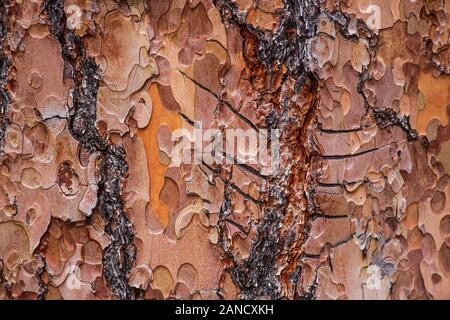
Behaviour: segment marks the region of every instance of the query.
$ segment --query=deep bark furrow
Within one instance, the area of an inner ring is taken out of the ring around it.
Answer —
[[[69,128],[72,134],[79,143],[81,148],[87,150],[91,153],[100,152],[102,160],[100,167],[101,177],[99,184],[97,209],[106,222],[105,233],[110,237],[110,244],[103,250],[103,273],[107,283],[113,293],[120,299],[135,299],[140,297],[139,292],[128,284],[128,274],[132,268],[136,253],[135,249],[133,227],[125,212],[121,194],[123,180],[127,171],[127,165],[125,151],[122,146],[112,144],[99,134],[96,124],[96,111],[97,95],[100,79],[96,62],[91,58],[87,56],[82,40],[66,27],[66,22],[63,0],[49,0],[44,3],[43,7],[48,17],[48,21],[52,35],[57,39],[61,46],[63,59],[71,67],[70,76],[74,83],[73,96],[73,107],[70,111]]]
[[[11,98],[8,87],[8,77],[10,69],[10,58],[8,57],[7,48],[6,38],[8,33],[9,9],[9,5],[7,0],[1,0],[0,7],[0,154],[1,154],[4,142],[6,131],[9,121],[7,117],[7,109],[10,102]]]
[[[297,221],[306,219],[306,193],[291,193],[290,189],[295,182],[306,180],[306,167],[308,152],[304,143],[307,139],[307,128],[314,117],[317,91],[317,77],[307,70],[307,61],[306,40],[314,36],[316,19],[320,12],[317,1],[289,1],[284,1],[284,7],[280,14],[279,28],[273,33],[261,31],[246,23],[233,2],[229,1],[216,1],[224,20],[239,25],[244,38],[254,37],[257,47],[257,54],[253,57],[246,56],[249,67],[255,69],[251,64],[262,64],[267,72],[278,70],[284,63],[288,69],[277,103],[280,111],[275,110],[266,121],[269,129],[282,131],[281,144],[291,152],[290,163],[269,179],[269,190],[263,202],[264,215],[257,228],[256,238],[253,242],[249,259],[237,260],[225,245],[224,249],[232,259],[231,273],[234,281],[240,289],[242,297],[252,299],[263,296],[267,296],[276,299],[286,294],[276,273],[279,261],[285,259],[289,261],[286,274],[299,268],[299,248],[306,235],[305,226]],[[220,213],[221,220],[230,214],[226,200]],[[294,98],[307,97],[303,105],[296,104]],[[295,287],[296,279],[289,274],[291,284]],[[293,204],[301,206],[293,209]],[[286,251],[282,248],[291,248]]]

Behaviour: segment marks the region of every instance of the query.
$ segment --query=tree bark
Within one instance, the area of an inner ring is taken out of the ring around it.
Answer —
[[[346,299],[450,299],[450,145],[450,51],[449,28],[450,0],[342,1],[320,0],[90,0],[0,0],[0,299]]]

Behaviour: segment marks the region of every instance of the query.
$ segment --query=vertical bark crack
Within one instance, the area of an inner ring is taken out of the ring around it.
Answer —
[[[264,214],[258,225],[256,238],[252,245],[250,257],[242,260],[236,259],[222,240],[222,246],[231,263],[230,270],[235,284],[239,287],[242,297],[252,299],[263,296],[274,298],[301,298],[314,299],[315,288],[299,294],[297,290],[298,280],[301,276],[303,254],[301,248],[309,233],[309,218],[318,211],[313,201],[321,170],[310,170],[311,158],[315,153],[311,135],[312,129],[318,126],[315,120],[318,92],[319,75],[310,67],[312,54],[307,44],[307,40],[316,36],[319,15],[325,15],[334,23],[345,38],[353,41],[366,40],[369,44],[371,61],[376,57],[377,36],[361,20],[357,20],[355,32],[349,32],[350,19],[336,3],[334,11],[328,9],[323,0],[284,0],[284,7],[280,11],[277,31],[273,32],[258,29],[246,22],[246,17],[232,0],[218,0],[214,2],[219,9],[224,21],[239,26],[244,42],[244,57],[253,77],[254,89],[262,93],[258,86],[269,73],[280,73],[284,65],[287,70],[283,75],[283,82],[278,92],[273,93],[274,110],[267,116],[265,125],[272,130],[280,130],[281,153],[291,155],[282,165],[282,170],[269,179],[270,186],[263,202]],[[415,139],[417,135],[410,125],[408,117],[399,117],[392,110],[375,108],[370,104],[366,92],[365,84],[370,78],[370,64],[362,71],[357,88],[364,100],[366,111],[365,119],[373,119],[378,127],[397,125],[401,127],[406,133],[409,139]],[[219,219],[224,219],[232,210],[226,194]],[[227,232],[222,223],[221,233]]]
[[[102,158],[100,169],[101,175],[98,192],[98,201],[96,209],[100,212],[106,223],[104,232],[110,237],[110,244],[103,250],[103,275],[111,291],[120,299],[134,299],[141,298],[141,292],[128,284],[128,275],[133,265],[136,254],[136,249],[134,243],[134,232],[133,227],[125,212],[122,197],[122,184],[128,168],[124,146],[112,144],[107,138],[100,136],[96,126],[96,113],[97,95],[100,79],[97,63],[87,55],[81,39],[65,26],[64,0],[46,0],[43,6],[44,10],[48,17],[48,22],[52,34],[60,44],[63,58],[66,64],[66,76],[74,81],[73,96],[73,106],[70,111],[70,116],[68,121],[69,129],[76,140],[80,143],[80,147],[92,153],[99,152]]]
[[[8,57],[6,40],[8,28],[9,12],[9,6],[6,0],[1,0],[0,11],[0,154],[3,149],[4,140],[6,132],[7,127],[9,122],[7,116],[7,109],[10,102],[11,97],[8,88],[8,77],[10,69],[10,58]]]
[[[235,283],[240,289],[242,297],[248,299],[267,297],[274,299],[286,296],[295,297],[297,279],[300,271],[300,247],[306,236],[307,204],[307,193],[312,192],[306,184],[308,173],[309,152],[307,148],[308,127],[314,117],[317,100],[317,76],[307,69],[307,60],[306,40],[314,36],[316,32],[315,27],[316,20],[320,12],[318,1],[284,1],[284,7],[280,13],[280,22],[276,31],[271,33],[257,29],[245,22],[245,18],[239,12],[234,2],[218,0],[215,5],[220,9],[223,19],[239,26],[244,40],[246,61],[249,68],[255,70],[253,82],[255,89],[258,90],[257,83],[270,72],[279,73],[283,64],[288,70],[283,76],[283,82],[278,92],[273,95],[274,110],[267,116],[265,125],[272,131],[277,129],[281,134],[280,141],[283,154],[289,154],[289,158],[282,162],[282,169],[269,179],[269,188],[263,203],[263,216],[257,227],[257,234],[248,259],[238,260],[223,242],[225,230],[223,224],[219,224],[221,231],[222,246],[231,262],[230,272]],[[220,212],[221,221],[230,213],[231,207],[225,193],[225,201]],[[280,266],[285,266],[279,276]],[[281,277],[288,281],[280,281]]]
[[[5,278],[4,273],[4,267],[5,269],[4,263],[2,259],[0,259],[0,285],[2,286],[5,293],[5,297],[6,295],[7,299],[12,300],[13,298],[11,290],[11,286]]]

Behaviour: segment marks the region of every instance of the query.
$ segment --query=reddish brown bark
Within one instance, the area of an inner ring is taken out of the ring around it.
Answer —
[[[0,0],[0,298],[7,299],[446,299],[450,298],[450,220],[449,215],[450,133],[448,125],[450,94],[449,0],[431,1],[209,0],[89,1],[67,0]],[[266,148],[278,167],[266,166],[261,157]],[[252,138],[258,142],[252,150]]]

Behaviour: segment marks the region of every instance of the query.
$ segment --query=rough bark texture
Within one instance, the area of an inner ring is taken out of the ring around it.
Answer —
[[[0,299],[450,299],[450,139],[450,0],[367,0],[363,1],[301,0],[0,0]],[[280,160],[275,170],[268,170],[258,155],[268,148],[268,158]],[[250,138],[263,137],[254,147]]]

